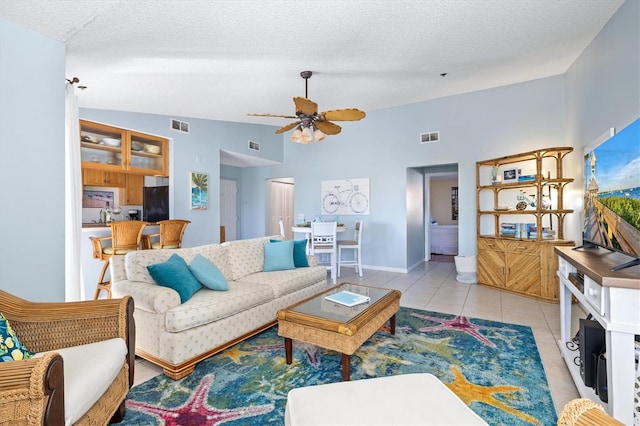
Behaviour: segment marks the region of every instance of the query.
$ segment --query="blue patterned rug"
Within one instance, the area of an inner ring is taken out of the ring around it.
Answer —
[[[491,425],[556,425],[557,417],[543,367],[531,329],[525,326],[405,308],[401,308],[397,316],[397,328],[394,336],[380,330],[351,357],[351,380],[427,371],[439,378],[471,408]],[[132,389],[127,398],[127,410],[122,425],[283,425],[287,394],[292,388],[341,381],[341,356],[337,353],[294,341],[293,364],[286,365],[283,339],[277,335],[277,326],[272,328],[198,364],[193,374],[179,381],[174,381],[160,375]]]

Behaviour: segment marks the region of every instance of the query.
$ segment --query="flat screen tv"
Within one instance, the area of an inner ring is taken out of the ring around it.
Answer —
[[[621,252],[633,258],[633,259],[612,269],[617,270],[640,264],[640,119],[638,119],[619,132],[600,143],[596,143],[586,148],[584,158],[584,179],[585,183],[583,245],[577,248],[602,247],[609,250]]]
[[[169,220],[169,186],[157,186],[155,187],[144,187],[143,202],[143,220],[149,222],[156,222],[162,220]]]

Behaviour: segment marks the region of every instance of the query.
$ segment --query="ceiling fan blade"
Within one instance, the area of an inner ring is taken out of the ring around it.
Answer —
[[[270,114],[250,113],[249,112],[248,116],[254,116],[269,117],[288,118],[293,118],[293,119],[297,118],[296,116],[286,115]]]
[[[295,97],[293,98],[296,108],[296,113],[301,112],[306,115],[315,115],[318,111],[318,105],[314,102],[306,98],[300,97]]]
[[[328,121],[317,121],[315,122],[314,123],[315,127],[324,133],[328,135],[333,135],[337,134],[341,132],[341,127],[335,124]]]
[[[356,121],[360,120],[366,116],[365,112],[355,108],[345,109],[331,110],[320,113],[319,116],[320,116],[327,120],[342,121]]]
[[[284,126],[276,130],[275,133],[278,134],[283,133],[287,131],[292,129],[300,124],[300,123],[301,122],[297,121]]]

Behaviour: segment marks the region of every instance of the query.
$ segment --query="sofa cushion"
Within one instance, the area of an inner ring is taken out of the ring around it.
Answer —
[[[174,253],[178,254],[189,264],[197,254],[201,254],[215,265],[220,270],[227,280],[231,279],[230,267],[227,263],[227,249],[218,244],[210,244],[191,248],[150,250],[144,250],[131,252],[126,255],[125,260],[125,264],[126,276],[128,280],[151,283],[156,283],[149,274],[146,266],[165,261]]]
[[[99,399],[113,382],[124,364],[127,348],[125,341],[121,337],[98,342],[50,351],[59,353],[63,357],[64,369],[65,425],[71,425],[77,422]],[[38,353],[33,357],[38,357],[45,353]]]
[[[309,267],[309,265],[306,252],[307,242],[306,240],[294,240],[294,250],[293,252],[294,264],[296,268],[301,267]]]
[[[194,276],[201,284],[209,289],[214,290],[223,291],[228,289],[228,283],[224,276],[216,266],[199,253],[189,265],[189,269]]]
[[[237,280],[245,276],[258,272],[262,272],[264,264],[264,244],[269,241],[268,237],[243,240],[230,241],[222,244],[227,250],[227,257],[231,271],[231,275],[230,280]]]
[[[306,267],[310,266],[308,261],[306,252],[307,246],[307,240],[293,240],[294,245],[293,252],[293,259],[295,267]],[[279,242],[282,240],[272,239],[271,238],[270,242]]]
[[[263,272],[252,274],[242,278],[237,282],[255,285],[267,285],[272,289],[275,299],[285,295],[317,283],[326,279],[327,273],[326,268],[322,266],[314,266],[316,267],[298,268],[290,270]]]
[[[287,270],[294,269],[295,267],[293,256],[294,243],[291,239],[287,241],[272,241],[264,244],[264,262],[263,271],[268,272],[268,271]]]
[[[0,362],[6,361],[23,360],[31,358],[34,355],[21,343],[4,314],[0,313]]]
[[[179,332],[218,320],[267,302],[273,299],[273,290],[267,285],[241,283],[230,281],[228,290],[223,292],[204,289],[198,292],[186,303],[168,310],[165,317],[165,326],[168,332]]]
[[[181,303],[185,302],[191,298],[193,294],[202,288],[202,284],[194,277],[185,261],[178,255],[174,253],[167,261],[161,263],[150,265],[147,268],[153,279],[161,286],[172,288],[180,294]]]

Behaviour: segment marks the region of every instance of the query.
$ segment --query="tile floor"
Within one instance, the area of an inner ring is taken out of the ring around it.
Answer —
[[[362,278],[355,274],[353,268],[344,268],[338,282],[357,282],[367,285],[397,289],[402,291],[401,306],[487,319],[530,326],[533,331],[544,366],[558,413],[567,401],[580,397],[562,358],[556,343],[560,336],[559,305],[540,301],[504,292],[481,285],[466,284],[456,281],[455,264],[446,262],[432,261],[426,263],[406,274],[380,271],[365,270]],[[134,386],[147,380],[161,373],[161,369],[143,360],[139,359],[136,365]],[[574,307],[573,330],[577,330],[579,317],[587,317],[581,310]],[[332,282],[328,278],[328,286]]]

